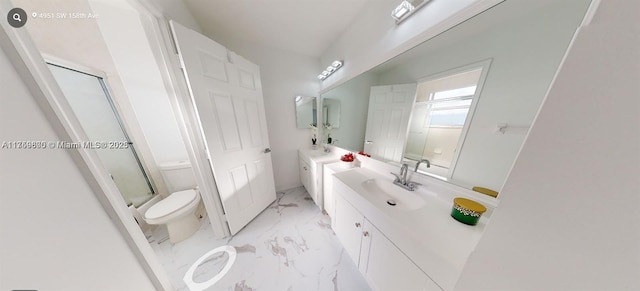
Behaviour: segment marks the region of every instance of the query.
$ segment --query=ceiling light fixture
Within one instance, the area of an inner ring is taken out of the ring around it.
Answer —
[[[427,3],[432,0],[404,0],[392,11],[391,15],[395,20],[397,25],[402,21],[407,18],[411,15],[416,11]]]
[[[325,80],[325,79],[336,71],[343,66],[343,62],[339,60],[336,60],[329,66],[320,74],[316,77],[320,80]]]
[[[406,14],[414,10],[415,8],[412,4],[405,0],[405,1],[400,2],[402,3],[396,7],[392,12],[392,17],[398,21],[402,19]]]

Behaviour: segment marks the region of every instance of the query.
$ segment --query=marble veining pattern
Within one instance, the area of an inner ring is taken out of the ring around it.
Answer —
[[[184,275],[192,264],[205,253],[219,246],[228,245],[235,247],[237,254],[236,260],[228,273],[216,284],[207,290],[231,290],[236,291],[275,290],[370,290],[354,263],[346,256],[330,225],[330,219],[320,211],[304,188],[300,187],[276,194],[278,199],[237,234],[231,238],[215,239],[209,223],[206,218],[197,233],[185,241],[173,244],[167,239],[168,235],[165,227],[159,227],[147,238],[168,274],[175,289],[181,291],[189,289],[183,281]],[[227,263],[228,257],[227,253],[220,253],[205,260],[194,272],[194,282],[204,282],[216,275]]]

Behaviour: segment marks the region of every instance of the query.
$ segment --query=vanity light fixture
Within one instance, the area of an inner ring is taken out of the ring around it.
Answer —
[[[402,21],[407,18],[411,15],[416,11],[427,3],[432,0],[404,0],[392,11],[391,15],[395,20],[397,25]]]
[[[343,62],[339,60],[336,60],[329,66],[319,75],[316,77],[321,80],[325,80],[325,79],[336,71],[343,66]]]
[[[405,0],[400,3],[392,12],[392,17],[397,21],[401,20],[406,14],[414,10],[415,8],[412,4]]]

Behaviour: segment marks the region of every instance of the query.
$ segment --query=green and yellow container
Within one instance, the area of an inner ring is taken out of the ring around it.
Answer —
[[[470,225],[476,225],[478,222],[482,214],[487,210],[485,206],[475,201],[464,198],[458,197],[454,199],[454,203],[451,214],[452,217],[462,223]]]

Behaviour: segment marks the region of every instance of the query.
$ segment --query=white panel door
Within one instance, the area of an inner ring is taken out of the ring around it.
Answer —
[[[258,66],[228,51],[225,47],[208,38],[177,23],[172,21],[171,26],[191,95],[200,121],[216,183],[231,233],[235,234],[276,199],[271,158],[267,133],[265,113]]]
[[[403,84],[401,85],[377,86],[371,87],[369,106],[367,121],[364,150],[373,156],[387,160],[400,162],[402,159],[405,141],[409,124],[409,120],[415,99],[417,84]]]
[[[405,146],[404,157],[416,160],[422,160],[426,142],[429,131],[428,121],[429,104],[423,103],[421,104],[415,104],[411,117],[406,145]]]

